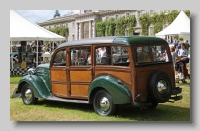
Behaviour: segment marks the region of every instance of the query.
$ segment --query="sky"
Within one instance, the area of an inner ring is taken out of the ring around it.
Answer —
[[[41,23],[39,22],[43,22],[47,20],[52,19],[56,11],[57,10],[16,10],[18,13],[27,19],[31,21],[37,23],[35,22]],[[66,15],[64,14],[68,14],[69,11],[72,11],[70,10],[58,10],[61,16]],[[79,13],[79,10],[72,10],[74,13]]]

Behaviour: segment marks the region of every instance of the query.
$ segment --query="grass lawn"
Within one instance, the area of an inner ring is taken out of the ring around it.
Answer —
[[[182,87],[182,91],[183,99],[174,103],[169,102],[165,103],[159,104],[155,110],[150,110],[137,108],[132,106],[120,106],[117,115],[113,116],[105,117],[98,115],[94,112],[92,105],[84,104],[70,103],[50,101],[47,101],[39,99],[38,103],[35,105],[24,105],[21,98],[10,98],[10,120],[13,121],[120,121],[124,121],[128,122],[129,121],[133,122],[144,121],[180,121],[184,122],[186,121],[190,122],[190,81],[189,79],[185,80],[189,83],[184,84],[181,82],[176,85]],[[17,86],[17,84],[10,84],[10,97]],[[11,78],[14,79],[19,79],[17,78]]]
[[[10,79],[10,83],[13,84],[17,84],[18,82],[22,77],[23,76],[11,76]]]

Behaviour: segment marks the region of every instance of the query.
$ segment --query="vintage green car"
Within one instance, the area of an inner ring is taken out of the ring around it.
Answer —
[[[35,69],[29,69],[28,74],[19,81],[16,93],[21,93],[24,104],[35,104],[39,98],[41,99],[66,102],[71,102],[92,104],[96,113],[103,116],[113,115],[116,111],[117,105],[132,105],[137,107],[156,108],[159,103],[164,103],[170,101],[174,101],[182,99],[182,88],[176,87],[175,80],[174,69],[168,43],[163,39],[154,37],[142,36],[112,36],[108,37],[100,37],[83,39],[69,42],[59,45],[52,55],[50,63],[38,65]]]

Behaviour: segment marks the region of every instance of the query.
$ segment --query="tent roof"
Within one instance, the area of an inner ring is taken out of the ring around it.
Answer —
[[[166,28],[154,35],[156,35],[156,36],[171,35],[186,34],[190,34],[190,20],[186,14],[185,15],[184,11],[181,11],[174,21]]]
[[[10,11],[10,40],[15,41],[27,41],[38,40],[55,41],[66,40],[65,37],[63,37],[45,29],[46,28],[41,27],[38,25],[30,21],[23,17],[15,11],[11,10]]]

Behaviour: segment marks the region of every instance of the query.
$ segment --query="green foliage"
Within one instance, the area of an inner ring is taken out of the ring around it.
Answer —
[[[182,41],[185,39],[183,37],[179,37],[179,40]]]
[[[181,11],[176,10],[172,10],[172,11],[167,14],[166,14],[163,12],[159,14],[155,14],[152,16],[147,15],[149,14],[145,14],[140,17],[139,16],[139,21],[141,25],[142,35],[148,35],[148,29],[150,24],[153,24],[154,28],[154,34],[156,34],[156,33],[161,31],[162,29],[163,31],[163,25],[167,24],[169,25],[173,22],[180,12]],[[190,11],[188,10],[183,11],[185,12],[188,17],[190,17]]]
[[[96,34],[98,37],[105,36],[106,24],[106,22],[104,21],[97,21],[96,24],[96,33],[98,34]]]
[[[172,22],[173,22],[180,12],[176,10],[172,10],[174,11],[169,12],[166,17],[167,17],[167,20],[169,26]]]
[[[68,36],[69,34],[69,32],[68,27],[62,26],[58,26],[56,27],[48,30],[53,32],[64,37]]]
[[[148,30],[149,26],[151,23],[151,19],[149,15],[147,14],[142,15],[140,18],[139,16],[139,21],[141,25],[142,30],[141,28],[142,31],[141,34],[144,35],[148,35]]]
[[[135,16],[131,15],[127,17],[124,17],[124,16],[117,19],[112,18],[108,20],[102,21],[97,21],[96,23],[96,27],[97,35],[98,37],[105,36],[114,36],[115,34],[116,31],[118,36],[119,35],[120,36],[125,35],[125,31],[126,29],[129,30],[129,35],[132,35],[134,31],[133,27],[134,27],[136,23],[136,19]]]
[[[190,10],[184,10],[185,14],[190,18]]]

